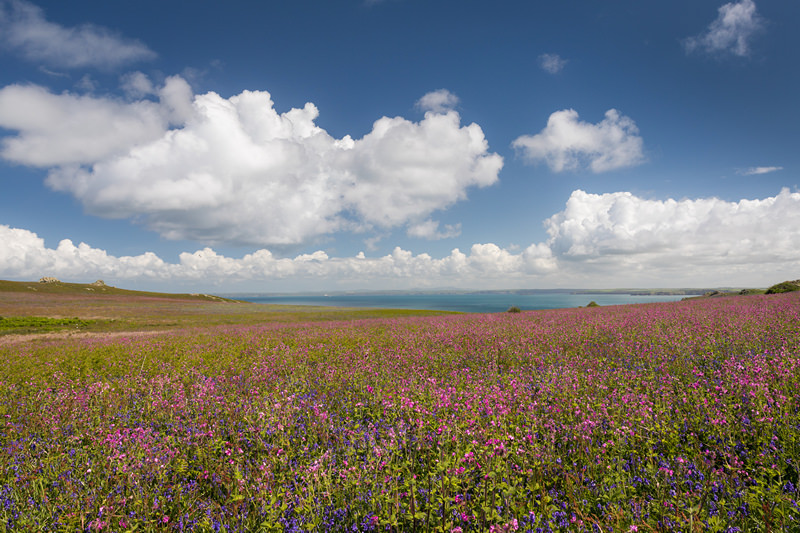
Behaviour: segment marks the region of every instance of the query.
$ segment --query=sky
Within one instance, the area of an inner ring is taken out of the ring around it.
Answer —
[[[118,287],[176,292],[284,292],[368,289],[439,289],[699,287],[763,287],[800,276],[799,88],[800,84],[800,3],[771,0],[678,0],[671,2],[568,0],[562,2],[446,0],[232,1],[53,1],[0,0],[0,279],[37,280],[42,276],[87,283],[99,279]]]

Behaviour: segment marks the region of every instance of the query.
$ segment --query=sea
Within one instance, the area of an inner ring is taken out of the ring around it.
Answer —
[[[414,293],[384,294],[374,293],[318,295],[228,295],[237,299],[263,304],[350,307],[454,311],[468,313],[494,313],[506,311],[514,305],[522,310],[534,310],[568,308],[574,308],[588,305],[592,300],[601,306],[677,301],[688,297],[684,295],[585,294],[558,293],[511,294],[503,293]]]

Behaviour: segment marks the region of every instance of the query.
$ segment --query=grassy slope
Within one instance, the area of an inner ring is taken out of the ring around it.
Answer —
[[[17,282],[0,280],[0,317],[4,317],[5,327],[0,327],[0,335],[57,331],[106,332],[144,331],[232,324],[256,324],[270,322],[316,321],[449,314],[445,312],[430,311],[266,305],[255,304],[208,295],[143,292],[88,284],[61,283]],[[42,320],[37,317],[45,317],[58,320]],[[66,320],[77,318],[81,321]]]
[[[195,301],[236,302],[238,301],[204,294],[174,294],[127,290],[105,285],[84,284],[60,282],[54,283],[24,282],[0,280],[0,292],[20,292],[57,295],[110,296],[127,296],[161,298]]]

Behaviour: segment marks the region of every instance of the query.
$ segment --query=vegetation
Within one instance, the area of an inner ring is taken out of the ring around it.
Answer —
[[[519,307],[515,306],[511,306],[507,311],[507,313],[520,313],[521,311],[521,309]]]
[[[201,301],[239,303],[246,303],[217,296],[204,294],[172,294],[122,289],[99,283],[86,284],[68,283],[58,281],[45,283],[39,282],[23,282],[0,280],[0,292],[33,293],[44,295],[74,296],[87,297],[127,296],[134,297],[167,298],[175,300]]]
[[[352,320],[255,322],[258,313],[226,315],[247,323],[223,326],[224,314],[214,308],[214,327],[191,328],[187,313],[176,318],[182,329],[152,336],[103,335],[0,346],[0,531],[441,531],[453,533],[472,531],[799,531],[798,476],[800,469],[800,293],[784,294],[635,305],[504,314],[375,318]]]
[[[86,329],[92,322],[76,318],[59,318],[37,317],[0,317],[0,335],[15,333],[27,333],[59,330],[67,328],[74,330]]]
[[[741,289],[738,293],[739,296],[746,295],[765,294],[766,290],[764,289]]]
[[[800,279],[795,281],[787,281],[776,284],[772,286],[767,289],[766,294],[777,294],[796,291],[800,291]]]
[[[76,317],[80,320],[79,331],[84,334],[114,333],[176,330],[186,328],[236,324],[260,324],[272,322],[319,321],[410,316],[438,316],[452,313],[439,311],[389,310],[359,308],[355,309],[343,308],[295,306],[259,305],[207,295],[173,294],[133,291],[104,286],[77,284],[0,281],[0,315],[20,325],[35,317],[58,321],[68,317]],[[33,322],[26,323],[32,327],[0,330],[0,334],[54,332],[55,321],[46,326],[40,320],[36,328]]]

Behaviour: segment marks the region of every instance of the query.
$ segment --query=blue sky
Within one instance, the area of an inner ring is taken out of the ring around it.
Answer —
[[[0,278],[26,280],[48,275],[71,281],[104,280],[119,287],[217,292],[456,287],[475,288],[760,286],[800,276],[800,193],[797,188],[799,3],[758,0],[653,2],[634,1],[499,2],[416,0],[313,2],[36,2],[0,0]]]

